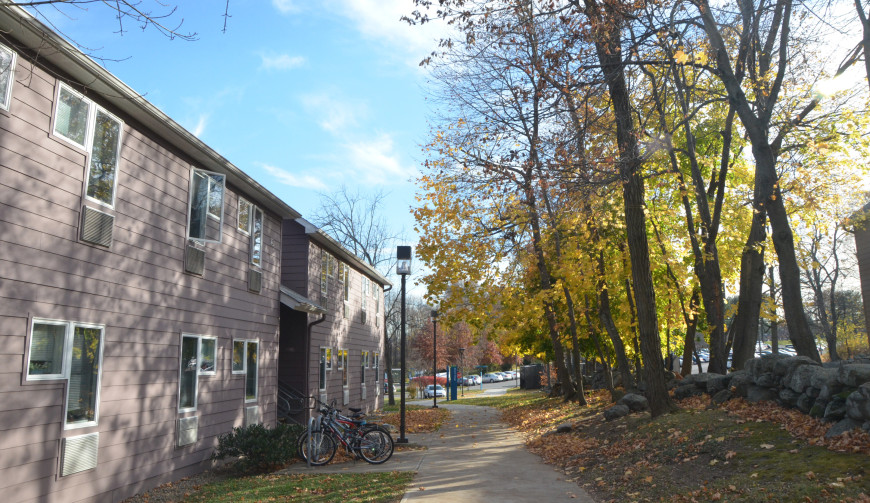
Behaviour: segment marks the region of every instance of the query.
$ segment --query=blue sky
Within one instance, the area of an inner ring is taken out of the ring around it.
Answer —
[[[47,6],[40,9],[63,34],[88,49],[84,52],[103,59],[107,69],[248,174],[309,218],[318,205],[319,192],[332,192],[343,184],[364,192],[382,189],[391,195],[384,212],[396,230],[406,230],[409,244],[415,240],[409,207],[414,203],[413,179],[421,160],[420,146],[427,136],[426,74],[417,63],[435,47],[433,26],[411,27],[398,19],[413,9],[411,0],[230,0],[226,33],[222,33],[224,2],[180,2],[174,21],[184,20],[180,32],[197,32],[198,41],[170,40],[153,29],[141,30],[133,21],[125,21],[123,34],[118,34],[118,23],[106,8],[94,3],[86,10],[65,7],[65,15]],[[157,5],[147,0],[144,4],[157,10]]]

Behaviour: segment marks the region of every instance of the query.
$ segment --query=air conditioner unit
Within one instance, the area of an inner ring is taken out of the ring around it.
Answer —
[[[99,441],[99,433],[92,433],[86,435],[64,438],[63,441],[61,467],[61,477],[66,476],[87,470],[96,468],[97,464]]]
[[[80,233],[80,240],[86,242],[105,247],[110,247],[113,239],[113,228],[114,216],[91,208],[84,205],[82,212],[82,219]]]

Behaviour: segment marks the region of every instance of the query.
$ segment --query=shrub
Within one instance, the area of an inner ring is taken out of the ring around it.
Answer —
[[[304,428],[299,425],[279,424],[276,428],[271,429],[259,424],[255,424],[244,427],[236,427],[229,433],[219,436],[217,447],[212,455],[212,460],[221,460],[235,457],[239,458],[233,467],[242,472],[272,470],[282,467],[295,457],[297,440]]]

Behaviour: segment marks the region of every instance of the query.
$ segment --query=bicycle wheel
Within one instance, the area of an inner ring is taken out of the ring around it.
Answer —
[[[380,464],[385,462],[392,456],[394,448],[394,443],[392,438],[386,430],[380,427],[375,427],[363,433],[359,446],[359,451],[364,460],[372,464]]]
[[[312,454],[310,462],[312,466],[320,466],[329,463],[333,458],[337,450],[337,446],[331,435],[321,431],[311,433],[311,441],[309,444],[309,435],[307,431],[299,437],[298,452],[301,458],[307,462],[309,458],[309,449]]]

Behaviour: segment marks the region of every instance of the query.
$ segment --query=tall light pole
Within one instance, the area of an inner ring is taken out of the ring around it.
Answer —
[[[400,436],[395,443],[408,443],[408,439],[405,437],[406,401],[406,316],[405,308],[406,277],[411,271],[411,246],[397,246],[397,260],[396,271],[401,277],[401,312],[400,369],[401,373],[400,380],[401,381],[400,388],[401,397],[400,402]]]
[[[437,394],[436,390],[437,382],[437,348],[436,344],[437,338],[437,324],[438,310],[432,310],[430,314],[433,324],[433,408],[438,408],[437,403]]]

